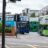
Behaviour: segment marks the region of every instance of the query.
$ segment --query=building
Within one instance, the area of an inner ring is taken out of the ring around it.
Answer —
[[[20,15],[24,15],[31,16],[32,13],[35,13],[35,16],[47,15],[48,13],[48,6],[45,7],[40,10],[31,10],[28,8],[24,8],[26,9],[22,10],[22,14]]]
[[[48,6],[47,6],[43,8],[39,11],[39,15],[47,15],[48,13]]]
[[[22,15],[32,16],[30,15],[33,13],[35,13],[35,16],[38,16],[39,14],[39,10],[31,10],[27,8],[26,8],[22,11]]]

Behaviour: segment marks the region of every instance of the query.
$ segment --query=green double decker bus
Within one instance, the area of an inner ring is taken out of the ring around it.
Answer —
[[[30,32],[38,32],[39,22],[39,18],[37,17],[30,17],[29,22]]]
[[[43,15],[45,16],[40,16],[39,21],[40,22],[39,31],[40,35],[44,36],[48,36],[48,15]]]

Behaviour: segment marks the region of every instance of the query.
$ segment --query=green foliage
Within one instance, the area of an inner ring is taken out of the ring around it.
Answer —
[[[2,23],[0,23],[0,32],[2,32]]]
[[[32,12],[31,17],[35,17],[35,13],[33,13]]]
[[[13,27],[5,27],[5,32],[10,32]],[[2,23],[0,23],[0,32],[2,32]]]
[[[5,32],[9,32],[7,33],[11,32],[12,27],[5,27]]]

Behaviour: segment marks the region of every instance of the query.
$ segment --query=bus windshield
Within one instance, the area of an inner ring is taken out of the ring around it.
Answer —
[[[47,29],[48,31],[48,26],[46,25],[45,24],[44,29]]]

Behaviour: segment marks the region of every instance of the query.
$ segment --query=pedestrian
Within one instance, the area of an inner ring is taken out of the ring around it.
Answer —
[[[17,30],[16,21],[14,21],[14,22],[15,34],[17,38]]]

